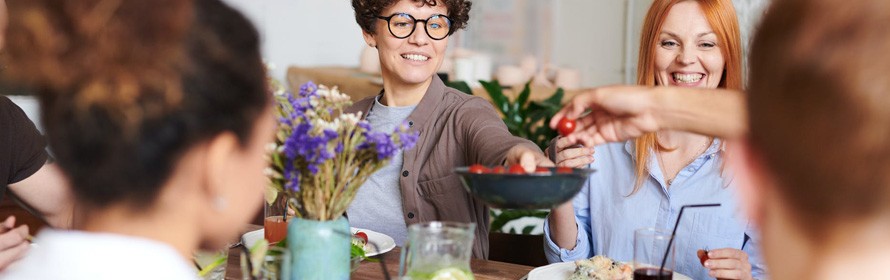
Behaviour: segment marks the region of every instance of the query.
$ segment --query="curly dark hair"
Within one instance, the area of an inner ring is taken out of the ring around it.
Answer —
[[[374,24],[377,19],[376,16],[380,16],[383,10],[399,1],[400,0],[353,0],[352,5],[354,9],[356,21],[362,29],[370,34],[374,34]],[[469,19],[469,13],[472,3],[465,0],[412,0],[415,2],[421,2],[425,5],[434,6],[441,2],[445,5],[448,11],[448,17],[453,21],[449,35],[457,30],[465,28]]]
[[[8,46],[11,78],[34,88],[39,94],[48,140],[80,206],[97,209],[118,203],[125,203],[134,209],[143,209],[154,203],[164,183],[169,179],[182,155],[194,146],[224,132],[236,134],[242,147],[248,144],[254,123],[270,103],[259,47],[259,35],[247,18],[219,0],[176,0],[136,1],[82,0],[29,0],[10,2],[10,40]]]

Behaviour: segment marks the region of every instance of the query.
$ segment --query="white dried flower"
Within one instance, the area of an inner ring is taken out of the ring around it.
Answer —
[[[360,120],[360,118],[355,114],[343,114],[339,116],[339,119],[350,126],[355,126]]]

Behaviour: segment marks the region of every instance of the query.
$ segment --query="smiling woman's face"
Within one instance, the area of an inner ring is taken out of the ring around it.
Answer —
[[[448,42],[448,37],[441,40],[434,40],[426,33],[424,22],[418,22],[413,33],[406,38],[400,39],[393,36],[389,31],[386,20],[378,19],[374,26],[375,34],[364,33],[365,40],[369,45],[377,46],[379,54],[384,82],[394,85],[416,85],[429,81],[439,68],[443,60]],[[416,19],[426,19],[434,15],[448,15],[447,8],[443,5],[430,6],[423,4],[423,1],[401,0],[384,10],[379,16],[388,17],[394,14],[401,13],[409,14]]]
[[[670,10],[667,15],[655,46],[656,80],[659,85],[690,87],[717,88],[721,80],[725,64],[725,59],[719,46],[717,36],[713,31],[703,11],[698,3],[694,1],[686,1],[674,5]]]

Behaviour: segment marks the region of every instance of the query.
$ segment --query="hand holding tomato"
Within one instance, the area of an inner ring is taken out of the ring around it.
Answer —
[[[657,105],[655,97],[657,91],[667,87],[614,86],[591,89],[573,97],[560,111],[553,116],[549,124],[551,128],[559,130],[561,121],[568,118],[577,121],[577,126],[572,134],[568,136],[574,142],[579,142],[588,147],[592,147],[602,143],[622,141],[638,137],[646,133],[658,131],[662,125],[657,118],[655,113]]]
[[[709,270],[709,276],[719,279],[745,279],[743,280],[753,279],[751,270],[752,268],[747,253],[741,250],[732,248],[725,248],[721,249],[710,250],[705,254],[706,258],[702,265]]]
[[[561,136],[566,136],[570,134],[574,131],[576,127],[576,123],[575,120],[567,118],[566,119],[565,117],[560,119],[556,127],[558,131]]]

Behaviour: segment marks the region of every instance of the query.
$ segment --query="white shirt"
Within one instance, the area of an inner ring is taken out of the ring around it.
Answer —
[[[57,280],[93,280],[112,279],[155,280],[159,279],[178,280],[198,280],[196,270],[170,245],[154,240],[114,234],[92,233],[80,231],[63,231],[44,229],[35,239],[35,244],[27,256],[0,274],[0,279]]]

